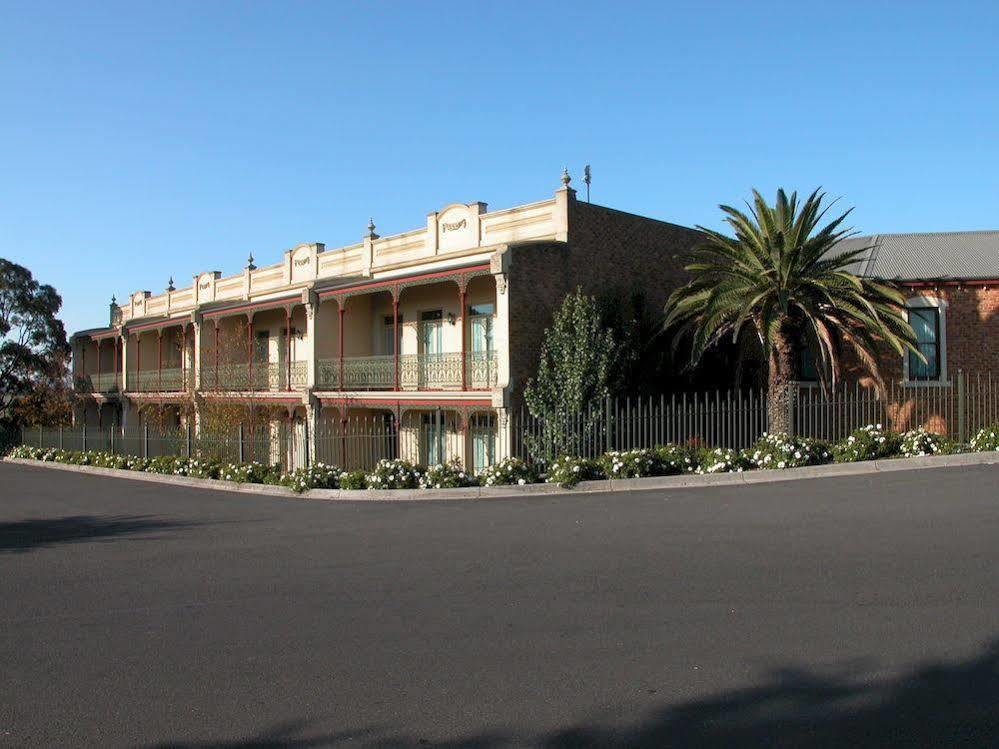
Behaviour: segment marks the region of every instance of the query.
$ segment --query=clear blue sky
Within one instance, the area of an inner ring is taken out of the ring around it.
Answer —
[[[594,166],[593,201],[683,224],[718,225],[718,202],[739,202],[756,186],[769,194],[779,185],[804,191],[820,184],[855,208],[854,223],[863,232],[999,228],[999,6],[997,2],[585,3],[359,3],[249,2],[0,2],[0,255],[25,264],[62,293],[69,330],[105,324],[109,298],[143,288],[159,293],[172,273],[180,287],[202,270],[238,271],[251,250],[260,263],[276,262],[284,249],[302,241],[323,241],[331,248],[360,239],[370,214],[383,235],[420,226],[427,212],[453,201],[484,200],[497,209],[550,196],[565,163],[577,178],[585,162]]]

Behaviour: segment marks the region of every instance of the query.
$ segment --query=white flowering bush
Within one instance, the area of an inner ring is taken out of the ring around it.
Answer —
[[[982,429],[971,439],[969,445],[973,451],[999,451],[999,423]]]
[[[829,446],[824,443],[809,439],[796,437],[783,433],[774,434],[764,433],[760,439],[750,448],[744,451],[743,455],[754,468],[763,469],[780,469],[816,465],[829,462],[832,458]]]
[[[546,481],[566,488],[574,486],[581,481],[599,479],[605,477],[598,462],[594,460],[568,456],[564,456],[553,461],[548,467],[546,475]]]
[[[659,475],[674,475],[697,472],[699,458],[697,451],[688,446],[682,445],[668,444],[654,448],[658,464]]]
[[[512,485],[523,485],[538,482],[538,476],[534,469],[522,459],[514,457],[509,457],[483,469],[479,474],[480,485],[487,486]]]
[[[717,448],[712,450],[706,450],[701,456],[696,471],[700,474],[710,474],[732,472],[743,472],[752,466],[744,455],[738,451],[727,448]]]
[[[371,489],[411,489],[418,488],[420,484],[421,472],[414,465],[407,461],[399,459],[381,459],[366,477],[367,486]]]
[[[344,471],[340,473],[338,480],[340,489],[345,490],[361,490],[367,488],[367,474],[361,470],[355,470],[351,471]]]
[[[612,451],[605,453],[598,459],[601,469],[607,478],[614,479],[636,478],[661,475],[660,462],[657,452],[651,449],[634,449],[626,451]]]
[[[905,432],[901,437],[899,452],[903,457],[915,457],[932,455],[947,454],[954,452],[954,445],[942,435],[932,432],[921,427],[916,429]]]
[[[420,487],[437,489],[446,488],[455,488],[473,486],[479,484],[475,476],[465,471],[460,462],[456,459],[448,463],[438,464],[428,467],[420,478]]]
[[[868,425],[854,431],[846,438],[833,446],[833,454],[836,462],[854,462],[881,459],[898,455],[902,436],[884,429],[881,423]]]
[[[338,489],[341,472],[337,467],[321,462],[317,463],[288,472],[280,475],[278,483],[300,493],[314,488],[325,489]]]

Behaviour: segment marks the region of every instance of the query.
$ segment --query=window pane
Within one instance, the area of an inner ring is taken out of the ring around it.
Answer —
[[[937,309],[928,308],[919,308],[909,310],[909,317],[910,323],[914,330],[919,343],[932,343],[936,342],[937,317],[938,313]]]
[[[923,344],[919,344],[918,348],[925,358],[925,362],[921,361],[915,354],[910,352],[909,357],[909,373],[910,379],[926,380],[937,379],[939,375],[938,347],[932,343],[927,343]]]

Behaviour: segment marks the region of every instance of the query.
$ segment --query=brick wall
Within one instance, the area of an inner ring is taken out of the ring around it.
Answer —
[[[569,199],[568,204],[568,243],[550,243],[516,246],[511,251],[509,287],[510,299],[510,358],[513,408],[519,408],[525,383],[535,373],[544,330],[550,323],[553,313],[567,293],[579,285],[586,293],[625,300],[637,292],[642,294],[650,315],[660,315],[669,293],[687,280],[682,254],[701,238],[701,234],[694,229]]]

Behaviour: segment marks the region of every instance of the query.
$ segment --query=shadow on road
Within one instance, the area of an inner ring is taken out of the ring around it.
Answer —
[[[0,523],[0,553],[25,553],[40,548],[72,543],[110,539],[175,529],[189,525],[189,523],[160,520],[152,516],[99,516],[82,515],[57,518],[42,518]]]
[[[439,742],[403,733],[386,735],[381,731],[354,733],[309,735],[307,723],[281,724],[259,735],[241,740],[216,743],[169,743],[156,745],[161,749],[245,749],[250,747],[291,749],[343,745],[385,748],[436,746],[450,749],[530,746],[548,749],[662,747],[696,747],[714,749],[737,747],[884,747],[999,746],[999,641],[967,661],[928,664],[896,679],[870,679],[854,670],[832,675],[796,668],[777,670],[759,686],[719,693],[707,698],[664,705],[641,720],[614,726],[597,723],[575,725],[550,734],[531,735],[515,729],[506,733],[488,732]]]

